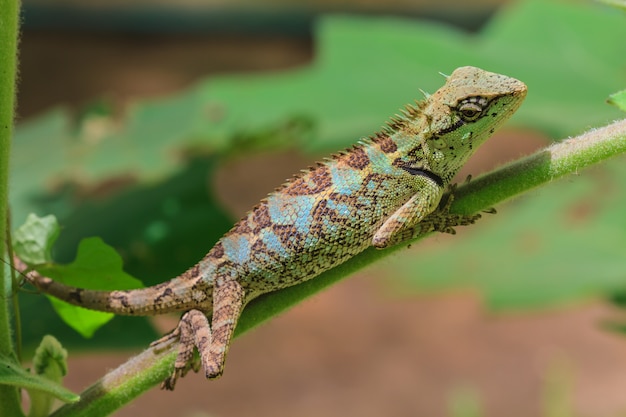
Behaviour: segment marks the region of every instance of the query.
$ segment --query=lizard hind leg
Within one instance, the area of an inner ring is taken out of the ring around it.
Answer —
[[[163,344],[170,344],[178,340],[178,353],[175,361],[174,370],[170,376],[162,382],[161,389],[174,390],[177,379],[185,376],[190,369],[198,371],[197,361],[194,360],[194,348],[201,344],[210,343],[211,339],[211,331],[207,316],[202,311],[194,309],[186,312],[181,318],[176,328],[171,332],[160,339],[152,343],[151,346],[157,346]]]
[[[213,297],[214,302],[211,325],[205,313],[199,310],[190,310],[184,314],[175,330],[152,344],[153,346],[164,343],[170,343],[178,339],[179,345],[173,373],[162,383],[161,388],[173,391],[178,378],[184,377],[190,369],[198,370],[197,363],[194,359],[194,347],[198,350],[202,367],[208,379],[216,379],[222,375],[226,354],[238,319],[244,304],[244,291],[241,285],[235,281],[225,281],[224,283],[215,287]]]
[[[220,377],[223,372],[226,355],[239,317],[244,306],[245,292],[241,284],[234,280],[227,280],[222,283],[217,285],[214,290],[213,300],[212,331],[212,340],[208,343],[201,343],[197,344],[198,350],[200,354],[201,361],[207,379],[215,379]]]

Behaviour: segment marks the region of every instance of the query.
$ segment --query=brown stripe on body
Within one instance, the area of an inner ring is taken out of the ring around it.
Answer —
[[[201,274],[200,264],[197,264],[187,270],[182,274],[180,276],[181,279],[186,280],[194,280],[198,278]]]
[[[309,172],[301,176],[295,178],[290,182],[287,183],[281,191],[285,194],[291,196],[310,195],[319,193],[327,189],[332,186],[332,178],[329,169],[326,165],[320,165]]]
[[[253,260],[257,262],[265,264],[269,267],[279,259],[279,255],[275,252],[270,250],[262,239],[258,239],[251,247],[251,251]]]
[[[397,151],[397,145],[395,141],[388,135],[383,133],[379,133],[373,140],[378,145],[382,152],[387,153],[392,153]]]
[[[248,222],[248,217],[245,217],[245,218],[239,221],[225,236],[233,235],[246,235],[251,233],[252,232],[252,228],[250,226]]]
[[[339,215],[337,211],[328,207],[328,203],[327,200],[320,200],[312,210],[312,214],[313,222],[311,226],[314,227],[318,225],[323,225],[323,220],[326,219],[332,222],[336,222],[339,217]]]
[[[267,200],[263,200],[260,204],[253,208],[252,215],[252,219],[255,224],[254,232],[257,233],[261,230],[270,226],[272,223],[268,207]]]
[[[346,163],[351,167],[355,169],[360,170],[365,169],[369,165],[370,161],[368,156],[362,146],[352,148],[349,153],[345,155]]]
[[[224,255],[224,250],[223,246],[221,242],[217,242],[214,247],[210,250],[206,256],[211,259],[219,259],[223,257]]]
[[[272,229],[276,235],[281,241],[282,245],[289,250],[297,250],[303,247],[306,235],[299,232],[295,226],[291,225],[273,225]]]

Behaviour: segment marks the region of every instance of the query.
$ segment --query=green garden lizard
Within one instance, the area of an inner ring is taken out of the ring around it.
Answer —
[[[239,316],[246,303],[259,295],[303,282],[343,262],[371,246],[382,248],[401,243],[423,233],[433,231],[451,232],[455,226],[473,223],[480,215],[466,216],[452,215],[441,201],[453,177],[478,147],[518,109],[526,94],[526,86],[518,80],[472,67],[463,67],[455,70],[442,88],[415,105],[409,105],[377,134],[295,176],[259,203],[219,240],[199,263],[170,281],[147,288],[123,291],[99,291],[70,287],[32,272],[26,274],[27,280],[42,291],[78,306],[125,315],[153,315],[179,311],[185,312],[175,330],[153,344],[158,345],[178,342],[178,353],[173,372],[163,383],[164,388],[173,389],[177,378],[183,376],[192,366],[194,349],[198,348],[200,361],[208,379],[222,375],[226,353]]]

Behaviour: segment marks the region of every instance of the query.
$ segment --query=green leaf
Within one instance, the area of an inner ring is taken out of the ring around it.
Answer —
[[[100,237],[83,238],[78,248],[76,259],[68,265],[61,265],[45,266],[37,270],[42,274],[68,285],[97,290],[124,290],[144,287],[141,282],[123,271],[122,259],[114,249],[102,241]]]
[[[31,211],[55,213],[65,227],[54,255],[67,262],[82,236],[99,235],[123,253],[128,270],[151,284],[175,276],[197,261],[232,224],[233,218],[226,213],[213,188],[216,170],[228,157],[264,147],[277,150],[292,147],[315,154],[338,150],[373,132],[402,105],[419,97],[418,87],[433,92],[443,81],[438,72],[449,72],[459,65],[475,65],[523,79],[529,86],[529,97],[512,123],[538,128],[556,136],[566,136],[617,117],[620,111],[604,106],[605,97],[624,86],[621,70],[626,65],[622,39],[626,38],[623,14],[587,3],[530,0],[517,2],[501,10],[483,30],[472,35],[443,25],[409,19],[340,16],[321,18],[315,32],[316,57],[311,66],[272,74],[213,77],[166,99],[134,103],[121,123],[100,111],[84,114],[77,124],[69,113],[59,109],[21,125],[16,132],[12,179],[14,219],[19,220]],[[289,129],[294,120],[304,121],[305,128]],[[53,326],[36,317],[44,328]],[[272,188],[257,192],[261,197]]]
[[[114,318],[114,314],[110,313],[91,310],[76,306],[70,304],[50,296],[49,299],[54,309],[62,320],[72,328],[86,338],[91,338],[97,330]]]
[[[15,217],[19,220],[26,210],[35,212],[42,202],[54,203],[57,214],[70,212],[74,201],[67,196],[49,195],[42,188],[42,179],[53,177],[59,183],[80,184],[88,190],[109,179],[131,173],[134,181],[161,179],[175,172],[188,162],[178,157],[191,147],[207,154],[250,150],[250,144],[243,146],[236,139],[248,135],[261,144],[268,139],[258,131],[284,125],[294,118],[305,118],[315,127],[314,134],[285,136],[274,144],[276,148],[289,146],[317,152],[335,151],[377,131],[389,116],[420,96],[418,87],[431,92],[443,83],[437,72],[450,72],[457,66],[474,65],[522,79],[529,85],[529,97],[515,119],[516,123],[539,128],[557,136],[571,135],[589,126],[605,124],[619,113],[607,111],[602,102],[606,96],[622,87],[622,69],[626,64],[621,40],[626,38],[626,26],[622,15],[590,4],[555,1],[530,0],[515,3],[505,8],[479,33],[471,35],[444,25],[393,18],[373,18],[338,16],[320,19],[316,32],[316,60],[310,67],[266,75],[244,75],[213,77],[177,95],[161,100],[137,103],[130,110],[123,126],[99,112],[83,116],[81,124],[74,127],[70,114],[58,110],[20,126],[16,132],[13,182],[16,193]],[[40,140],[42,136],[49,138],[44,147]],[[95,122],[100,129],[90,128]]]
[[[41,376],[32,374],[25,370],[18,364],[12,360],[0,356],[0,384],[10,385],[25,388],[29,390],[38,390],[47,393],[64,402],[75,402],[79,400],[79,396],[66,389],[57,383],[53,382],[46,378]]]
[[[47,265],[43,267],[37,268],[38,272],[55,280],[71,286],[99,290],[121,290],[139,288],[143,286],[141,282],[123,271],[121,258],[114,249],[107,245],[98,237],[83,239],[80,243],[75,261],[67,265]],[[58,300],[53,297],[49,297],[55,309],[67,324],[86,337],[91,337],[97,329],[113,318],[113,314],[88,310]]]
[[[557,138],[570,136],[594,126],[604,125],[621,116],[617,111],[608,111],[604,103],[606,96],[623,87],[623,70],[626,60],[622,39],[626,39],[626,26],[623,13],[588,2],[573,2],[530,0],[511,3],[496,16],[481,33],[486,42],[481,47],[491,63],[481,62],[485,66],[523,80],[528,86],[529,94],[516,119],[519,123],[542,130]]]
[[[609,96],[609,98],[607,101],[611,104],[616,106],[622,110],[622,111],[626,111],[626,90],[622,90]]]
[[[57,220],[55,216],[51,215],[43,217],[39,217],[35,214],[31,213],[27,218],[25,223],[16,230],[14,234],[14,249],[20,259],[30,265],[42,264],[52,262],[51,249],[59,234],[60,229]]]
[[[57,384],[61,384],[63,378],[67,373],[67,352],[55,338],[50,335],[46,335],[37,349],[33,359],[33,363],[35,374],[41,376],[50,381]],[[51,393],[35,389],[30,389],[29,392],[31,403],[31,408],[28,416],[47,416],[52,408],[54,397]]]
[[[67,373],[67,352],[61,345],[56,338],[50,335],[44,336],[40,345],[37,349],[33,361],[33,365],[35,369],[35,373],[38,375],[44,376],[50,380],[56,382],[61,382],[63,378]]]

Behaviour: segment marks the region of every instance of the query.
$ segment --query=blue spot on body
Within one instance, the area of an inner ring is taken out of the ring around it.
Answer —
[[[296,197],[273,195],[268,200],[268,209],[272,222],[278,225],[292,225],[296,227],[299,232],[305,234],[309,232],[310,227],[312,220],[312,211],[316,203],[315,197],[311,196],[294,196]]]
[[[334,210],[341,216],[346,217],[351,215],[351,206],[346,203],[342,202],[338,202],[333,200],[328,200],[327,203],[327,207],[330,209]]]
[[[286,250],[283,246],[280,240],[272,230],[264,229],[261,236],[263,242],[266,246],[269,251],[277,253],[280,257],[286,257],[288,254]]]
[[[312,222],[311,209],[305,211],[302,216],[299,216],[296,221],[295,226],[299,233],[306,234],[309,232],[311,223]]]
[[[366,208],[370,208],[373,202],[372,199],[362,195],[357,197],[357,205]]]
[[[228,236],[223,239],[222,243],[224,250],[225,256],[232,261],[238,264],[243,264],[249,260],[250,256],[250,242],[246,236],[240,236],[235,235],[231,236]]]
[[[370,165],[372,168],[373,172],[381,174],[393,174],[394,168],[390,163],[389,159],[376,147],[372,146],[370,147],[365,147],[366,152],[371,162]]]
[[[349,168],[342,168],[336,165],[329,166],[335,193],[347,195],[351,195],[360,189],[362,178],[361,174],[359,172]]]

